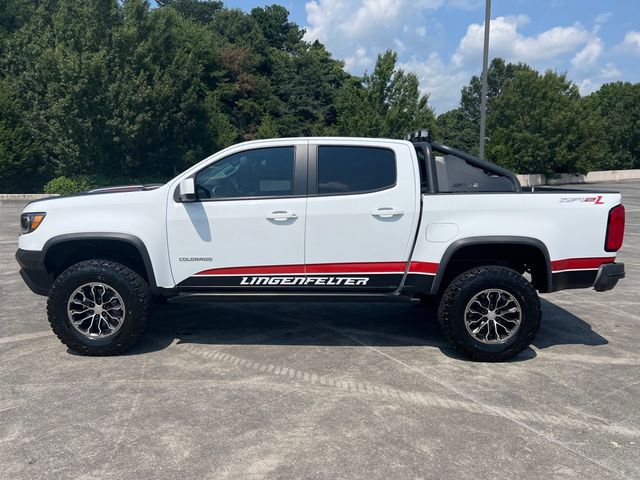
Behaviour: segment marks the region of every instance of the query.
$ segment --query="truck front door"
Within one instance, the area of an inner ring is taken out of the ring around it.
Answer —
[[[215,161],[195,174],[197,201],[184,203],[173,197],[168,200],[167,219],[168,243],[174,280],[178,287],[195,291],[218,290],[230,291],[265,290],[294,287],[304,283],[304,243],[306,196],[307,141],[301,140],[283,144],[274,142],[271,146],[238,151]]]

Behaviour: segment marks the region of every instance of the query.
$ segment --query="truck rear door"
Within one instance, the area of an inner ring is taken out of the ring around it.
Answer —
[[[400,285],[413,242],[419,213],[419,174],[413,147],[403,142],[356,141],[328,139],[313,142],[309,147],[309,196],[307,206],[305,241],[305,264],[308,287],[323,291],[393,291]]]

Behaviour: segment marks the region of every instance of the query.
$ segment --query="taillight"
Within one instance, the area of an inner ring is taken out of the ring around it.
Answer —
[[[621,204],[609,210],[606,238],[605,243],[605,251],[612,252],[618,251],[621,247],[623,242],[625,222],[625,207]]]

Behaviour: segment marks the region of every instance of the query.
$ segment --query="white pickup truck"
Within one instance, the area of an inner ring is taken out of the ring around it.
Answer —
[[[164,185],[118,187],[31,202],[23,210],[17,258],[23,279],[34,293],[48,296],[48,318],[55,333],[70,349],[88,355],[118,355],[133,346],[143,334],[150,300],[165,298],[170,301],[223,299],[241,301],[248,296],[278,297],[307,296],[316,300],[348,296],[362,302],[380,299],[438,301],[438,319],[448,340],[465,355],[481,361],[501,361],[516,355],[530,344],[540,326],[541,309],[537,293],[572,288],[611,289],[624,275],[624,264],[614,262],[623,240],[625,214],[620,193],[543,188],[523,191],[515,175],[493,164],[432,141],[425,131],[416,132],[407,140],[352,138],[296,138],[252,141],[227,148],[202,161]]]

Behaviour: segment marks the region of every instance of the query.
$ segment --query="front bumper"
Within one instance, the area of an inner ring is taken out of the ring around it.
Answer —
[[[35,293],[39,295],[47,296],[54,279],[52,275],[47,272],[45,269],[41,251],[33,251],[18,249],[15,255],[17,261],[21,268],[19,273],[29,288]]]
[[[594,289],[599,292],[610,290],[614,288],[619,280],[625,278],[625,269],[623,263],[608,263],[600,266],[595,280],[593,286]]]

